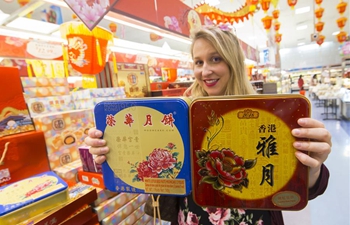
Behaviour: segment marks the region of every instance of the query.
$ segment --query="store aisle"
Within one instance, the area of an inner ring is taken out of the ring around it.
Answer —
[[[323,120],[324,116],[322,115],[323,111],[323,107],[315,107],[315,102],[312,100],[312,117],[319,120],[323,121],[325,125],[332,135],[332,151],[325,163],[330,171],[330,178],[328,188],[323,195],[309,202],[308,206],[304,210],[296,212],[284,212],[286,225],[350,225],[350,143],[350,121],[340,120]]]

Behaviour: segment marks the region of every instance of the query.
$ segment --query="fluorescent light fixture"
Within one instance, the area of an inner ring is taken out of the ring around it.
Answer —
[[[305,7],[299,8],[295,10],[295,14],[299,14],[306,13],[310,11],[310,7],[309,6]]]
[[[139,25],[133,24],[129,22],[127,22],[107,15],[103,17],[105,18],[104,19],[111,21],[127,26],[140,30],[151,33],[154,33],[160,36],[164,37],[181,42],[186,44],[190,44],[193,43],[189,40],[184,38],[177,37],[173,35],[160,32],[154,29],[153,29]]]
[[[307,29],[308,26],[306,25],[299,25],[301,26],[297,26],[296,29],[297,30],[302,30]]]
[[[296,45],[300,46],[305,45],[305,42],[301,42]]]
[[[335,36],[339,34],[341,32],[339,31],[335,31],[337,32],[333,32],[332,35]]]
[[[59,37],[57,37],[41,34],[37,34],[29,32],[18,30],[11,29],[3,27],[0,27],[0,31],[1,35],[7,36],[20,38],[27,39],[35,39],[45,41],[59,42],[63,43],[67,42],[66,40]]]
[[[6,19],[11,15],[4,13],[3,13],[0,9],[0,24],[2,24],[5,19]]]
[[[6,25],[6,27],[10,27],[28,31],[40,33],[45,34],[49,34],[59,28],[59,25],[57,24],[49,23],[42,21],[31,19],[23,17],[19,17],[17,18]]]

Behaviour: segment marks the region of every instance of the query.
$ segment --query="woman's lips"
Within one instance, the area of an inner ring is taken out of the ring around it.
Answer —
[[[206,80],[202,81],[207,85],[205,86],[210,87],[215,86],[219,79],[216,79],[212,80]]]

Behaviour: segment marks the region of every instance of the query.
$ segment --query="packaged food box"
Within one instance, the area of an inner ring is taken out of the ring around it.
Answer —
[[[30,116],[23,94],[22,88],[21,81],[19,77],[19,72],[18,68],[14,67],[0,67],[0,71],[1,77],[0,88],[1,92],[0,99],[0,138],[3,136],[12,135],[18,133],[26,132],[36,130]]]
[[[96,98],[103,98],[107,97],[120,96],[125,98],[125,95],[124,88],[120,87],[116,87],[112,88],[92,88],[83,90],[75,91],[72,92],[72,97],[74,101],[78,100]]]
[[[200,206],[209,207],[281,210],[300,210],[306,206],[308,199],[308,168],[299,162],[295,156],[295,150],[292,143],[297,140],[291,133],[292,129],[300,127],[297,122],[298,118],[310,117],[310,102],[304,96],[296,94],[290,95],[264,95],[217,97],[205,97],[193,99],[190,107],[191,145],[191,158],[194,201]]]
[[[67,184],[58,176],[53,171],[49,171],[17,182],[0,188],[0,224],[5,225],[11,225],[16,224],[28,218],[35,216],[52,208],[62,204],[68,200],[68,193]]]
[[[99,164],[95,163],[95,161],[93,155],[89,152],[90,146],[80,146],[79,149],[80,158],[82,163],[82,167],[83,171],[87,172],[102,173],[102,168],[101,164]]]
[[[42,97],[40,98],[29,98],[26,100],[30,113],[32,117],[34,116],[41,115],[54,112],[61,112],[73,110],[75,109],[72,99],[70,95],[63,95],[61,96]]]
[[[22,88],[24,89],[24,93],[29,97],[41,97],[56,96],[65,95],[69,95],[69,87],[67,86],[57,86],[53,87],[32,87]]]
[[[103,137],[107,142],[110,152],[106,155],[107,159],[102,165],[106,189],[116,192],[147,193],[184,196],[189,194],[191,190],[190,155],[189,115],[188,113],[190,100],[187,98],[143,98],[141,99],[122,99],[115,101],[105,101],[97,104],[94,110],[96,127],[105,133]]]
[[[24,88],[31,87],[48,87],[63,86],[67,86],[68,88],[68,81],[66,77],[58,78],[59,77],[54,78],[44,77],[21,77],[21,81],[22,85]]]

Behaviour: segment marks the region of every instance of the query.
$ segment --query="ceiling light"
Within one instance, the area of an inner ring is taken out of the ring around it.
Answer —
[[[0,9],[0,24],[2,24],[5,19],[6,19],[11,15],[4,13],[3,13]]]
[[[295,10],[295,14],[300,14],[305,13],[310,11],[310,7],[309,6],[305,7],[299,8]]]
[[[25,39],[35,39],[45,41],[49,41],[65,43],[66,41],[66,40],[59,37],[56,37],[43,34],[37,34],[29,32],[11,29],[9,28],[1,27],[0,30],[1,35],[7,36],[20,38]]]
[[[335,36],[339,34],[341,32],[339,31],[335,31],[337,32],[333,32],[332,35]]]
[[[301,26],[297,26],[296,29],[297,30],[302,30],[307,29],[308,26],[306,25],[299,25]]]
[[[46,34],[49,34],[59,28],[59,25],[57,24],[49,23],[42,21],[31,19],[23,17],[20,17],[12,21],[5,26],[19,29],[34,32]]]

